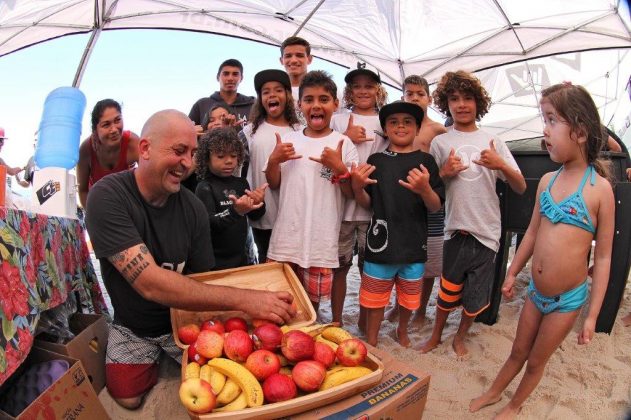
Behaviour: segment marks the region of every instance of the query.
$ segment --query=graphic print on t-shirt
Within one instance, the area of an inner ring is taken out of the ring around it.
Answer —
[[[371,252],[376,253],[380,252],[387,248],[388,244],[388,230],[387,221],[382,219],[376,219],[373,226],[372,220],[367,233],[367,245]]]
[[[462,164],[469,168],[459,173],[458,176],[465,181],[474,181],[481,177],[484,169],[484,167],[473,162],[480,159],[481,151],[478,147],[474,145],[467,144],[461,146],[456,149],[456,155],[462,159]]]

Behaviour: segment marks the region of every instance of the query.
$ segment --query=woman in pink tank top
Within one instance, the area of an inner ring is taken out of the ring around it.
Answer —
[[[79,187],[79,196],[81,204],[85,209],[89,189],[102,177],[134,167],[138,159],[138,136],[130,131],[123,131],[123,122],[120,104],[112,99],[105,99],[96,103],[91,115],[92,131],[91,136],[82,142],[79,152],[79,159],[77,167],[77,180]]]

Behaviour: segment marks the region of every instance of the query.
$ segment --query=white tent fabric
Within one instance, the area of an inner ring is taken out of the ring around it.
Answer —
[[[419,74],[434,83],[445,71],[460,69],[478,71],[486,69],[480,75],[496,103],[484,124],[500,135],[514,138],[540,134],[541,126],[536,110],[540,88],[561,78],[595,84],[595,80],[605,79],[601,108],[619,95],[630,68],[626,50],[607,54],[607,60],[575,59],[540,59],[562,53],[595,50],[627,49],[631,47],[631,25],[627,2],[617,0],[381,0],[25,0],[3,0],[0,4],[0,57],[31,45],[65,35],[90,32],[94,35],[86,48],[86,59],[101,30],[136,28],[164,28],[222,34],[277,45],[287,37],[296,34],[310,40],[314,56],[351,68],[360,60],[380,72],[384,81],[398,88],[406,75]],[[624,69],[627,75],[617,76],[618,69]],[[76,84],[81,81],[79,71]]]

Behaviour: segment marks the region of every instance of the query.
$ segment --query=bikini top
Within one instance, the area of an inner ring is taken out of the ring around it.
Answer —
[[[591,164],[586,170],[577,191],[567,197],[558,203],[555,202],[550,192],[551,187],[555,181],[562,169],[561,167],[552,178],[547,187],[540,195],[540,213],[546,217],[554,224],[561,222],[562,223],[573,225],[588,231],[593,234],[595,233],[595,228],[584,200],[582,192],[584,186],[591,173],[591,185],[595,185],[595,176],[596,172]]]

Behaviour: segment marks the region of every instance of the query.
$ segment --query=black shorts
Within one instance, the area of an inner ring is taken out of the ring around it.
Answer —
[[[462,231],[458,231],[449,239],[444,242],[443,257],[443,272],[441,277],[440,288],[437,299],[437,306],[446,311],[452,311],[462,305],[466,315],[475,316],[484,310],[489,306],[491,298],[496,253],[481,243],[472,235]]]

